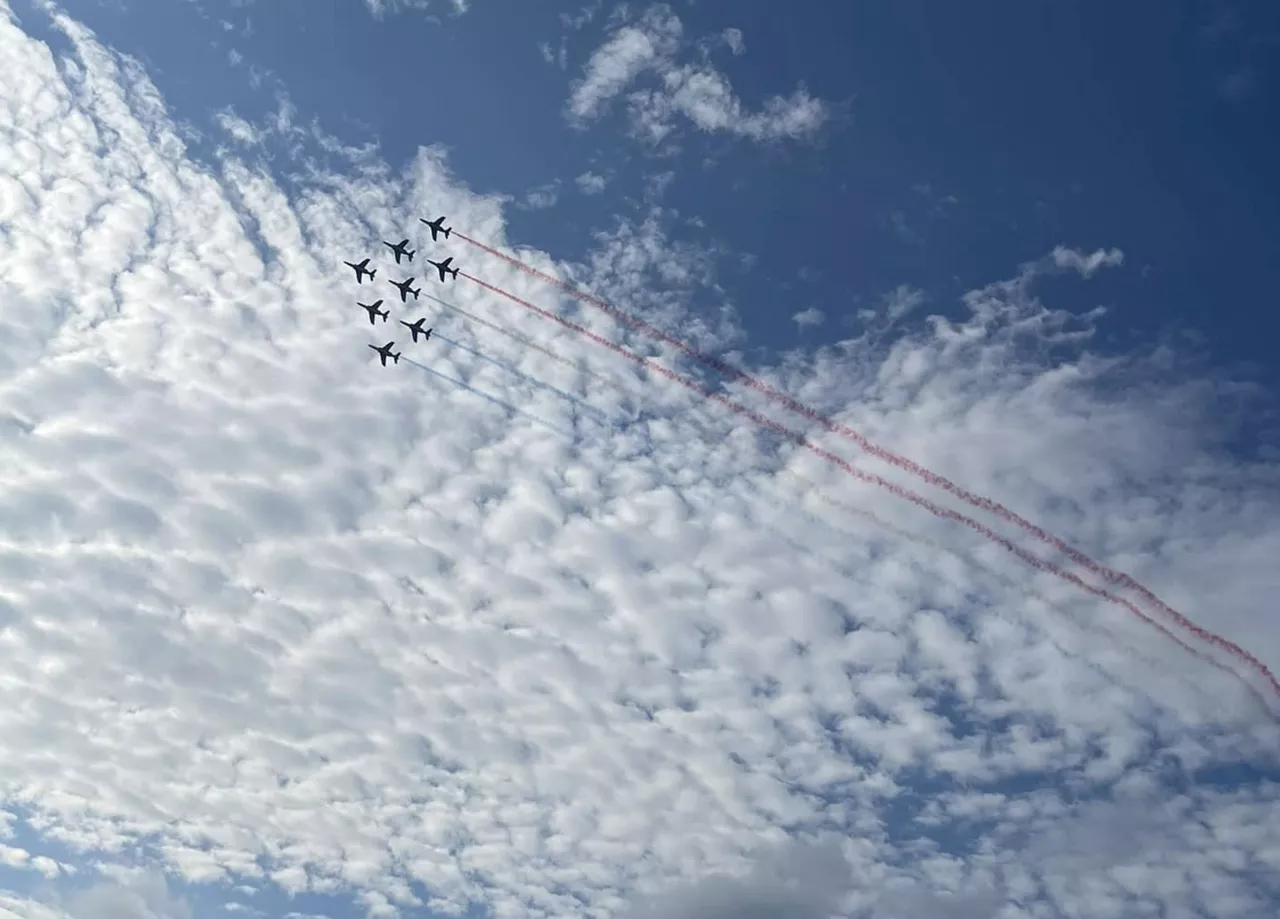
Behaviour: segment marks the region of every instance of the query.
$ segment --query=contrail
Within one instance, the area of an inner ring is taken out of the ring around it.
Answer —
[[[1270,685],[1273,692],[1280,696],[1280,680],[1258,659],[1237,644],[1198,625],[1170,606],[1130,575],[1104,565],[992,499],[971,493],[952,481],[874,443],[854,429],[833,420],[741,370],[713,356],[699,351],[666,332],[613,306],[605,301],[566,282],[526,264],[511,256],[457,232],[459,238],[528,274],[555,285],[581,301],[599,308],[625,325],[668,343],[693,358],[746,385],[819,425],[824,429],[850,439],[866,452],[949,492],[972,506],[990,512],[1052,546],[1106,582],[1132,590],[1175,623],[1201,640],[1222,649],[1259,673]]]
[[[810,441],[804,435],[760,414],[720,393],[707,390],[695,382],[664,366],[633,352],[586,328],[467,273],[459,275],[541,316],[559,324],[709,399],[720,403],[757,424],[810,451],[840,468],[853,478],[875,485],[898,497],[911,502],[939,518],[958,523],[989,539],[1032,567],[1052,574],[1096,597],[1117,605],[1151,626],[1194,656],[1230,674],[1238,680],[1270,711],[1266,701],[1250,683],[1230,668],[1189,644],[1127,599],[1085,581],[1079,576],[1050,561],[1039,558],[983,524],[957,511],[939,505],[923,496],[880,476],[859,470],[841,457]],[[1249,656],[1269,682],[1280,696],[1280,683],[1262,663]]]
[[[487,327],[520,343],[529,348],[539,352],[552,359],[581,373],[622,390],[622,384],[579,364],[512,330],[473,314],[452,303],[425,293],[425,297],[464,316],[474,322]]]
[[[455,379],[411,358],[405,358],[407,363],[436,376],[454,385],[462,388],[494,404],[530,419],[562,435],[573,438],[573,434],[533,414],[472,387],[463,381]]]
[[[604,410],[583,401],[577,397],[529,375],[524,373],[507,363],[491,357],[475,349],[437,333],[434,338],[474,355],[481,359],[502,369],[530,383],[544,388],[602,419],[607,422],[611,419]]]

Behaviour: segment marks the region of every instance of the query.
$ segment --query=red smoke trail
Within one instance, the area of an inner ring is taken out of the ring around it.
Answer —
[[[973,506],[992,513],[1030,533],[1055,548],[1106,582],[1132,590],[1175,623],[1206,643],[1214,645],[1232,655],[1261,674],[1276,694],[1280,696],[1280,682],[1267,666],[1237,644],[1198,625],[1170,606],[1130,575],[1100,564],[1082,552],[992,499],[973,494],[942,476],[874,443],[854,429],[833,420],[741,370],[713,356],[700,352],[666,332],[611,305],[599,298],[456,231],[459,238],[524,272],[559,287],[581,301],[598,307],[625,325],[668,343],[684,353],[778,402],[829,431],[851,439],[866,452],[949,492]]]
[[[920,495],[877,475],[859,470],[842,458],[809,441],[804,435],[758,413],[722,394],[706,390],[695,382],[670,369],[631,351],[573,322],[464,272],[460,276],[541,316],[557,323],[703,396],[719,403],[832,463],[854,478],[880,487],[898,497],[909,501],[939,518],[959,523],[988,538],[1024,562],[1041,571],[1053,574],[1094,596],[1119,606],[1153,627],[1188,652],[1236,678],[1270,712],[1267,702],[1249,682],[1225,665],[1185,642],[1161,623],[1153,619],[1130,601],[1086,582],[1077,575],[1030,553],[981,523],[956,511],[941,506]]]

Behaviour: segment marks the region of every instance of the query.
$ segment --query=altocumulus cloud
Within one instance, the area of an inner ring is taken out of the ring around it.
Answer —
[[[76,919],[97,908],[186,916],[162,884],[119,880],[136,853],[182,882],[349,893],[377,916],[419,906],[457,915],[473,902],[500,916],[643,914],[656,901],[666,913],[824,913],[1115,916],[1197,909],[1212,916],[1263,916],[1280,866],[1276,785],[1259,779],[1206,785],[1194,779],[1275,767],[1275,727],[1237,683],[1063,583],[1025,569],[981,539],[776,445],[741,420],[463,282],[447,289],[450,300],[564,358],[442,312],[431,320],[470,350],[403,346],[416,359],[501,401],[489,404],[411,366],[377,367],[343,258],[375,251],[377,235],[436,210],[476,237],[506,245],[501,199],[473,195],[429,149],[397,177],[370,152],[310,139],[347,165],[286,189],[234,147],[205,164],[189,155],[145,71],[57,13],[72,50],[61,58],[3,17],[0,328],[0,791],[6,852],[55,844],[103,879],[88,900],[4,893],[0,910],[29,919]],[[1090,275],[1119,258],[1064,249],[968,295],[964,321],[934,320],[883,345],[857,339],[759,371],[772,382],[1127,569],[1275,666],[1280,517],[1275,466],[1232,462],[1219,448],[1222,399],[1247,404],[1239,386],[1173,377],[1165,353],[1104,361],[1079,352],[1091,325],[1039,303],[1035,282],[1050,270]],[[658,216],[607,234],[576,276],[719,349],[741,340],[730,306],[697,321],[681,310],[712,272],[706,250],[668,246]],[[559,301],[546,286],[453,244],[451,252],[486,280],[640,348],[605,318]],[[282,127],[227,118],[228,135],[267,143]],[[607,425],[554,392],[572,393],[617,419]],[[544,270],[567,273],[544,253],[521,253]],[[1129,843],[1102,852],[1119,825]],[[1046,367],[1045,352],[1077,356]]]
[[[830,118],[829,106],[800,87],[787,96],[773,95],[765,99],[759,111],[748,111],[735,93],[727,77],[710,63],[704,42],[702,59],[696,63],[681,63],[681,56],[697,47],[685,37],[683,23],[668,4],[655,4],[633,19],[625,5],[619,8],[609,38],[594,51],[584,66],[582,76],[573,83],[564,114],[571,125],[583,127],[604,115],[614,98],[625,92],[631,133],[654,144],[672,137],[680,117],[704,132],[725,133],[759,142],[811,138]],[[736,56],[745,52],[741,30],[726,29],[722,38]],[[654,76],[653,84],[630,89],[645,74]]]

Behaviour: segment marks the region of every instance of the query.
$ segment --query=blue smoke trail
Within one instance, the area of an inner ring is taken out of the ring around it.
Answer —
[[[405,358],[406,362],[457,386],[467,390],[476,395],[490,402],[536,422],[562,435],[572,439],[575,435],[539,417],[472,387],[466,383],[446,375],[436,370],[410,358]]]
[[[609,423],[609,417],[602,409],[591,405],[574,396],[538,379],[526,374],[507,363],[488,356],[479,351],[437,333],[433,333],[433,338],[470,353],[523,379],[528,382],[546,389],[556,394],[578,406],[585,411],[591,412],[603,421]]]
[[[427,298],[466,317],[472,322],[489,328],[520,343],[525,347],[539,352],[554,360],[567,366],[577,373],[589,376],[605,384],[619,389],[625,394],[629,393],[628,389],[617,380],[601,374],[554,351],[511,329],[485,319],[444,300],[429,294],[423,294]]]

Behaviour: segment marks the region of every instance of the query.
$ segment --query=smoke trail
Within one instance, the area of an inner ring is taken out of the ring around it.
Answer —
[[[583,401],[577,397],[540,380],[526,374],[507,363],[488,356],[477,350],[440,334],[436,333],[433,337],[449,345],[470,353],[487,362],[511,373],[530,383],[544,388],[602,419],[608,424],[610,420],[608,414],[601,409]]]
[[[622,389],[622,385],[615,380],[598,373],[577,363],[514,331],[475,315],[455,305],[429,294],[424,294],[425,297],[464,316],[474,322],[487,327],[518,342],[531,349],[537,351],[562,364],[606,384]]]
[[[1271,710],[1265,700],[1251,684],[1235,671],[1186,642],[1128,600],[1087,582],[1074,573],[1036,556],[997,533],[989,527],[957,511],[942,506],[883,477],[856,469],[848,461],[808,440],[803,434],[792,430],[719,393],[706,390],[695,382],[666,367],[635,353],[588,329],[471,275],[462,272],[461,276],[535,313],[562,325],[607,348],[707,398],[717,402],[782,437],[805,448],[838,467],[855,479],[875,485],[902,499],[907,500],[937,517],[958,523],[989,539],[1032,567],[1054,575],[1090,594],[1120,607],[1154,628],[1194,656],[1234,676],[1256,697],[1266,710]],[[1257,663],[1280,696],[1280,685],[1265,666]]]
[[[696,350],[670,334],[611,305],[597,297],[458,232],[459,238],[524,272],[561,288],[582,302],[594,305],[624,324],[670,344],[691,357],[748,386],[833,433],[837,433],[853,441],[866,452],[949,492],[972,506],[992,513],[1052,546],[1104,581],[1133,591],[1175,623],[1201,640],[1219,648],[1252,668],[1266,680],[1276,694],[1280,696],[1280,682],[1265,664],[1237,644],[1195,623],[1169,605],[1130,575],[1104,565],[992,499],[974,494],[946,478],[876,444],[855,430],[829,418],[765,383],[715,357]]]
[[[573,433],[566,431],[535,415],[472,387],[466,383],[446,375],[428,366],[410,358],[405,358],[407,363],[436,376],[454,385],[462,388],[494,404],[530,419],[558,433],[570,438],[574,437]]]
[[[971,564],[979,566],[975,560],[937,542],[924,534],[913,533],[894,524],[871,511],[841,500],[822,491],[820,483],[786,467],[777,469],[778,474],[791,478],[804,488],[803,494],[812,496],[840,511],[859,517],[892,534],[938,551],[953,555]],[[1026,589],[1038,598],[1047,601],[1044,597],[1028,587]],[[1009,581],[1005,586],[1012,586],[1013,581]]]

